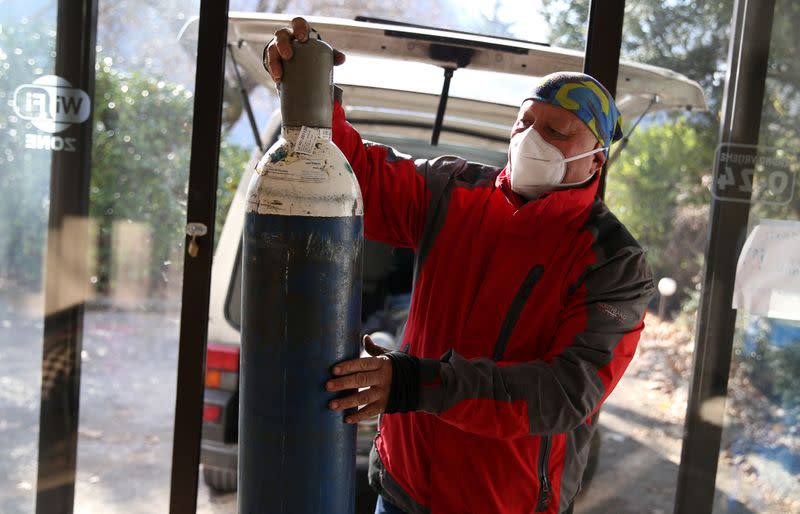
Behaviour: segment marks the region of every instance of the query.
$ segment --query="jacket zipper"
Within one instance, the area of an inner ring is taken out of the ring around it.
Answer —
[[[530,270],[520,286],[507,312],[499,333],[492,358],[496,361],[500,361],[503,357],[508,342],[518,319],[535,286],[541,278],[544,272],[544,268],[542,264],[537,264]]]
[[[550,502],[550,484],[548,474],[548,466],[550,450],[550,436],[542,436],[541,440],[538,465],[538,473],[540,486],[538,499],[535,512],[544,512],[547,508]]]

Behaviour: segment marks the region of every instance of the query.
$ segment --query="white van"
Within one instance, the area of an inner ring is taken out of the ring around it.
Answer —
[[[583,65],[583,53],[540,44],[398,24],[309,17],[308,21],[327,41],[347,55],[347,62],[335,69],[335,81],[343,90],[343,102],[348,119],[366,139],[384,143],[416,158],[432,158],[446,153],[500,167],[506,164],[509,133],[520,104],[538,76],[561,70],[580,71]],[[246,189],[261,152],[255,152],[239,185],[222,230],[213,263],[201,463],[206,484],[219,491],[235,491],[237,466],[239,333],[241,278],[239,266]],[[411,251],[366,241],[364,254],[363,317],[366,331],[381,331],[393,336],[402,322],[411,287]],[[658,67],[621,62],[616,100],[624,119],[630,123],[645,112],[672,109],[706,110],[701,86],[681,75]],[[262,67],[262,50],[276,29],[290,25],[290,16],[252,13],[230,13],[228,40],[237,62],[252,77],[258,77],[264,86],[274,91],[274,84]],[[359,426],[357,512],[372,512],[375,498],[366,484],[366,461],[374,429],[367,423]],[[260,136],[267,148],[280,136],[280,117],[276,111]],[[439,117],[445,69],[453,70],[443,118]]]

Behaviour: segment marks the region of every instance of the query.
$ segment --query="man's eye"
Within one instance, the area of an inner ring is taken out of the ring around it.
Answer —
[[[548,130],[549,132],[556,137],[562,138],[566,138],[568,136],[567,135],[557,130],[550,126],[549,125]]]

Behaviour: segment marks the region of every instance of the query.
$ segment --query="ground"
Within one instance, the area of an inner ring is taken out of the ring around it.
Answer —
[[[177,359],[178,315],[174,310],[164,313],[99,310],[86,312],[82,370],[80,420],[75,513],[148,514],[168,511],[172,433]],[[598,472],[590,487],[577,503],[575,513],[655,514],[673,511],[685,407],[691,349],[685,339],[665,343],[663,331],[673,330],[671,324],[654,321],[629,372],[606,403],[601,415],[602,450]],[[0,503],[0,512],[7,514],[34,512],[41,357],[41,321],[25,313],[32,311],[23,299],[0,301]],[[748,455],[737,461],[737,456],[722,459],[720,468],[733,470],[718,480],[719,498],[729,508],[720,512],[800,512],[800,494],[795,494],[799,475],[781,476],[774,466]],[[198,513],[235,513],[235,494],[215,495],[199,479]],[[759,476],[768,477],[770,484],[787,480],[788,493],[760,494],[765,485]],[[730,498],[757,498],[749,508]]]

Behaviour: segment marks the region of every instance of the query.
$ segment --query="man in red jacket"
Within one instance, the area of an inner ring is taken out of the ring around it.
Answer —
[[[366,388],[356,394],[331,401],[330,408],[337,411],[364,406],[344,419],[350,424],[383,413],[370,460],[370,483],[380,494],[376,513],[515,514],[570,512],[578,492],[598,409],[616,385],[634,354],[643,324],[645,309],[655,287],[641,247],[595,194],[609,145],[622,136],[618,112],[610,94],[591,76],[575,73],[556,73],[543,78],[523,103],[511,132],[508,166],[501,170],[448,156],[429,161],[412,161],[381,145],[362,141],[355,129],[346,122],[340,102],[334,106],[333,139],[349,161],[359,181],[364,200],[366,237],[416,250],[413,297],[400,352],[384,352],[367,338],[364,343],[371,357],[336,364],[328,391]],[[310,26],[298,17],[265,48],[265,65],[276,82],[281,82],[281,59],[291,58],[290,39],[307,40]],[[337,51],[337,65],[345,60]]]

